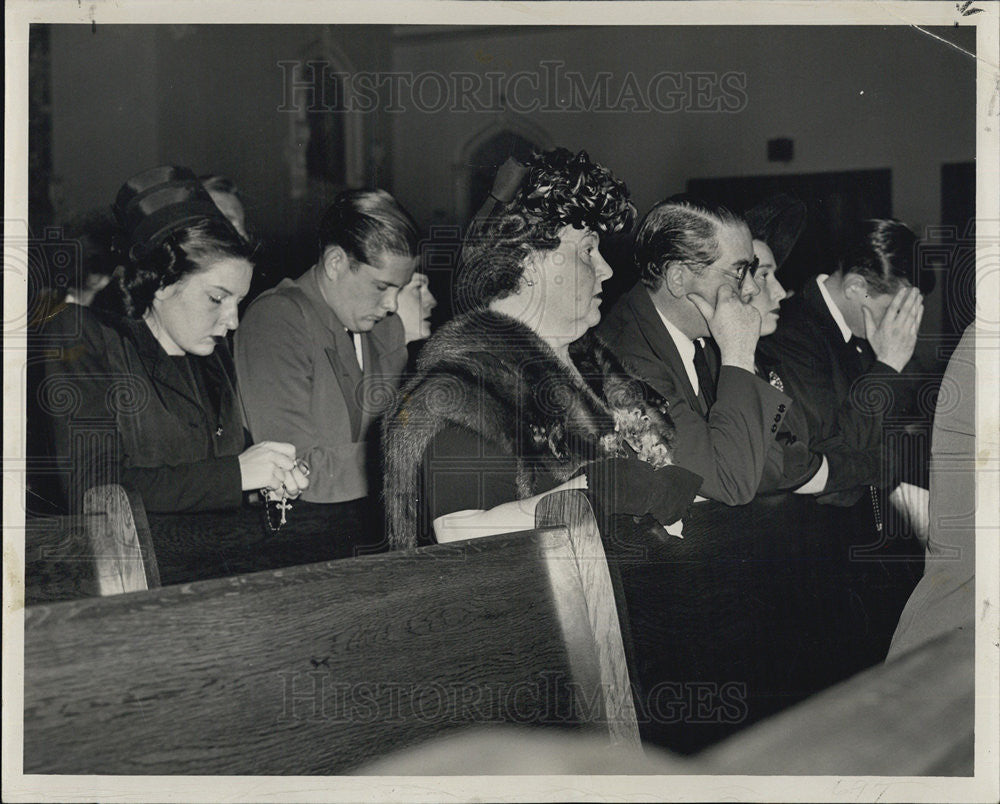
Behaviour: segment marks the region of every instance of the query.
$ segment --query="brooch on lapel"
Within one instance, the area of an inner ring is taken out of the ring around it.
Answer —
[[[768,378],[769,384],[776,388],[778,391],[783,393],[785,389],[782,380],[776,372],[772,370],[773,371],[769,371]]]

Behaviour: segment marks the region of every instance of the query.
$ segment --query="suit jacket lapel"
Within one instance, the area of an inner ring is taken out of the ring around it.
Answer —
[[[177,410],[176,404],[169,397],[179,398],[200,412],[202,407],[186,377],[182,375],[176,364],[164,351],[144,321],[125,319],[123,322],[128,335],[135,345],[138,356],[152,382],[153,389],[167,410]]]
[[[632,307],[641,332],[654,354],[661,360],[669,365],[676,381],[681,386],[691,408],[699,411],[706,416],[708,412],[703,399],[696,393],[688,377],[687,371],[675,344],[653,303],[645,287],[639,282],[629,293],[629,303]]]
[[[813,315],[822,327],[823,336],[829,344],[843,374],[847,378],[848,384],[865,372],[861,356],[853,344],[844,341],[840,328],[831,313],[820,291],[816,279],[807,282],[803,290],[803,294],[812,311]]]
[[[352,440],[357,441],[360,437],[362,425],[362,411],[359,399],[361,389],[362,373],[358,364],[353,342],[346,329],[323,298],[317,277],[318,266],[314,266],[301,277],[293,282],[301,291],[311,305],[315,316],[330,332],[333,346],[324,349],[340,388],[351,426]]]
[[[357,441],[360,437],[362,425],[362,410],[359,401],[359,392],[363,391],[362,386],[362,373],[357,361],[353,342],[346,330],[338,328],[332,332],[334,347],[325,350],[340,387],[351,424],[352,440]]]

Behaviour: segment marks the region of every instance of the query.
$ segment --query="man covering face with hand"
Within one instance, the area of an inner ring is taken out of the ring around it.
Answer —
[[[703,477],[701,495],[731,505],[743,505],[753,499],[760,483],[767,453],[791,399],[754,374],[754,355],[762,324],[759,312],[748,302],[760,291],[753,278],[756,266],[750,233],[745,223],[727,211],[686,197],[675,197],[655,205],[640,224],[634,255],[641,281],[612,308],[599,330],[610,346],[668,400],[676,429],[675,462]]]

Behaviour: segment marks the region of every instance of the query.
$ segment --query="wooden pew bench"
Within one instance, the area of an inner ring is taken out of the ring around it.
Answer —
[[[488,723],[542,724],[597,731],[611,744],[638,749],[638,735],[611,584],[596,527],[585,498],[575,491],[548,500],[539,517],[571,524],[458,543],[116,595],[29,607],[25,612],[24,769],[26,773],[123,774],[328,774],[344,772],[391,751],[461,726]]]
[[[806,496],[765,497],[737,509],[706,502],[693,506],[685,520],[684,539],[663,538],[639,524],[603,539],[613,576],[642,739],[684,754],[696,752],[883,660],[902,607],[920,574],[922,551],[909,539],[874,540],[868,499],[851,509],[822,506]],[[237,574],[238,570],[289,565],[297,555],[277,534],[262,543],[258,510],[240,513],[162,517],[159,544],[176,548],[162,581],[169,584],[192,578]],[[66,597],[144,589],[142,573],[136,573],[134,558],[122,557],[124,568],[92,567]],[[141,555],[153,557],[152,536],[145,531],[141,503],[132,495],[134,517],[110,516],[98,522],[136,523],[138,534],[117,536],[114,543],[142,543]],[[559,504],[553,501],[540,508],[540,523],[551,526],[567,519],[544,519]],[[111,580],[101,587],[93,580],[100,576]],[[29,595],[29,603],[47,598]],[[305,545],[305,556],[316,546]]]
[[[954,631],[924,643],[889,662],[875,666],[688,759],[647,746],[643,757],[616,754],[588,737],[509,727],[487,731],[470,729],[382,759],[361,768],[357,773],[388,776],[492,774],[702,774],[855,777],[900,776],[972,776],[974,772],[975,702],[973,629],[970,621],[967,631]],[[663,791],[684,791],[683,785],[666,782]],[[873,796],[884,784],[875,783]]]
[[[175,514],[147,513],[151,540],[157,555],[163,585],[216,578],[383,552],[386,547],[367,544],[359,537],[331,539],[325,530],[322,518],[306,514],[294,503],[288,515],[288,524],[276,532],[269,532],[264,523],[262,506],[247,506],[231,511]]]
[[[821,505],[810,497],[789,494],[758,498],[746,506],[730,508],[711,502],[694,504],[684,521],[683,539],[665,538],[646,520],[634,525],[628,520],[604,543],[609,563],[621,579],[634,654],[633,681],[637,687],[637,714],[643,739],[679,753],[690,755],[884,660],[902,608],[923,570],[923,549],[912,538],[876,538],[869,499],[863,498],[853,509]]]
[[[175,514],[146,513],[138,492],[121,486],[105,486],[87,491],[83,514],[76,516],[47,516],[28,518],[25,529],[25,557],[26,603],[31,604],[111,594],[312,563],[379,551],[378,546],[328,538],[320,524],[292,515],[292,525],[272,534],[265,529],[261,507],[246,506],[234,511]],[[141,569],[146,577],[135,574]]]
[[[82,514],[74,516],[47,516],[27,519],[25,525],[25,600],[27,605],[86,597],[117,594],[160,586],[159,569],[140,495],[117,484],[89,489],[85,496]]]

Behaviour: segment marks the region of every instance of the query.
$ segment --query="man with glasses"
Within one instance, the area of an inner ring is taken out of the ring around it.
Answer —
[[[726,210],[683,196],[675,196],[654,206],[641,222],[633,254],[641,279],[613,308],[600,326],[601,335],[623,360],[631,364],[668,402],[676,429],[675,460],[679,465],[704,477],[700,495],[731,505],[743,505],[753,498],[760,483],[765,460],[791,399],[754,374],[754,356],[761,325],[760,314],[748,301],[760,291],[753,278],[757,265],[747,224]]]

